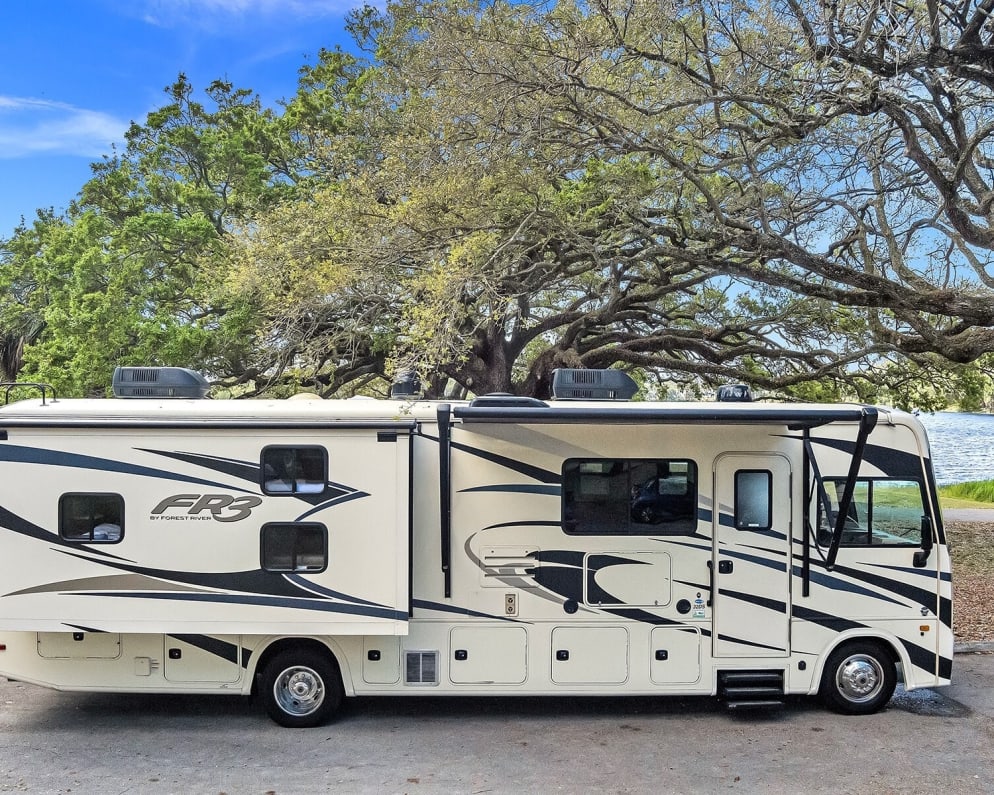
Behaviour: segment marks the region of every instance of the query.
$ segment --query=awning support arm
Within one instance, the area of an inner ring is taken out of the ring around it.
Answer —
[[[842,496],[839,503],[839,507],[831,542],[825,561],[826,568],[830,570],[834,567],[844,528],[849,509],[852,504],[857,479],[862,462],[866,444],[869,435],[877,423],[878,414],[875,409],[867,407],[863,409],[856,441]]]
[[[810,597],[810,574],[812,529],[810,505],[812,495],[808,491],[807,483],[811,483],[815,488],[819,488],[824,496],[824,489],[817,475],[817,465],[814,459],[810,441],[810,428],[805,428],[803,432],[803,448],[804,452],[802,470],[802,477],[804,501],[803,543],[802,554],[802,597]],[[812,481],[812,467],[814,467],[815,479]]]
[[[437,406],[439,453],[439,489],[441,565],[444,581],[444,597],[451,598],[451,427],[450,423],[451,413],[451,404],[444,403]]]

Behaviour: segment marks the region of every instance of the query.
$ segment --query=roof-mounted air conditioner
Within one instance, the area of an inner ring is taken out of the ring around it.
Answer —
[[[121,398],[188,398],[199,399],[205,397],[210,387],[209,382],[200,374],[187,368],[171,367],[116,367],[112,383],[114,396]]]
[[[561,400],[630,400],[638,390],[638,385],[628,374],[619,370],[609,369],[555,369],[553,373],[552,391],[554,398]]]

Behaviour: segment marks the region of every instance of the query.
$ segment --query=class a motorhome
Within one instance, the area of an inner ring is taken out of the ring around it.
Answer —
[[[45,385],[6,387],[8,402],[0,410],[0,675],[63,690],[256,694],[282,726],[315,726],[331,718],[346,695],[716,695],[732,707],[774,705],[790,694],[816,695],[837,711],[869,714],[888,703],[899,674],[908,690],[949,683],[953,648],[950,569],[926,435],[913,415],[862,405],[780,405],[766,402],[630,403],[631,380],[616,371],[557,371],[552,401],[491,394],[468,402],[417,400],[209,400],[205,380],[183,369],[123,368],[115,375],[116,400],[58,400]]]

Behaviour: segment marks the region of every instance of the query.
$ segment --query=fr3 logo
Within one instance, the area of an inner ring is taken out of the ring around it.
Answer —
[[[198,517],[205,512],[209,513],[214,520],[221,522],[233,522],[245,519],[250,516],[252,509],[262,504],[262,499],[255,496],[244,496],[236,497],[220,494],[177,494],[162,500],[152,511],[152,516],[159,516],[172,509],[187,509],[184,514]]]

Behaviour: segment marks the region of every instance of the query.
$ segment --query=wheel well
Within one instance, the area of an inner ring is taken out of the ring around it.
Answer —
[[[898,651],[890,640],[877,636],[858,636],[847,638],[832,649],[832,653],[839,648],[850,645],[862,645],[871,644],[879,647],[889,655],[892,664],[896,664],[902,660]]]
[[[265,648],[261,654],[255,666],[254,678],[252,686],[252,693],[255,694],[257,690],[260,676],[271,659],[278,654],[290,649],[299,651],[304,650],[310,651],[320,654],[335,666],[341,677],[341,667],[335,654],[326,644],[312,638],[295,638],[291,637],[278,639]]]
[[[892,641],[884,637],[868,635],[849,636],[825,652],[822,658],[822,666],[826,663],[829,657],[839,649],[848,646],[855,646],[873,644],[886,653],[892,665],[896,665],[903,661],[900,654]],[[823,667],[815,684],[820,683],[825,671]]]
[[[826,707],[841,714],[854,715],[868,715],[883,709],[894,693],[898,679],[895,663],[900,659],[891,642],[878,636],[864,636],[847,638],[830,652],[821,675],[818,695]]]

